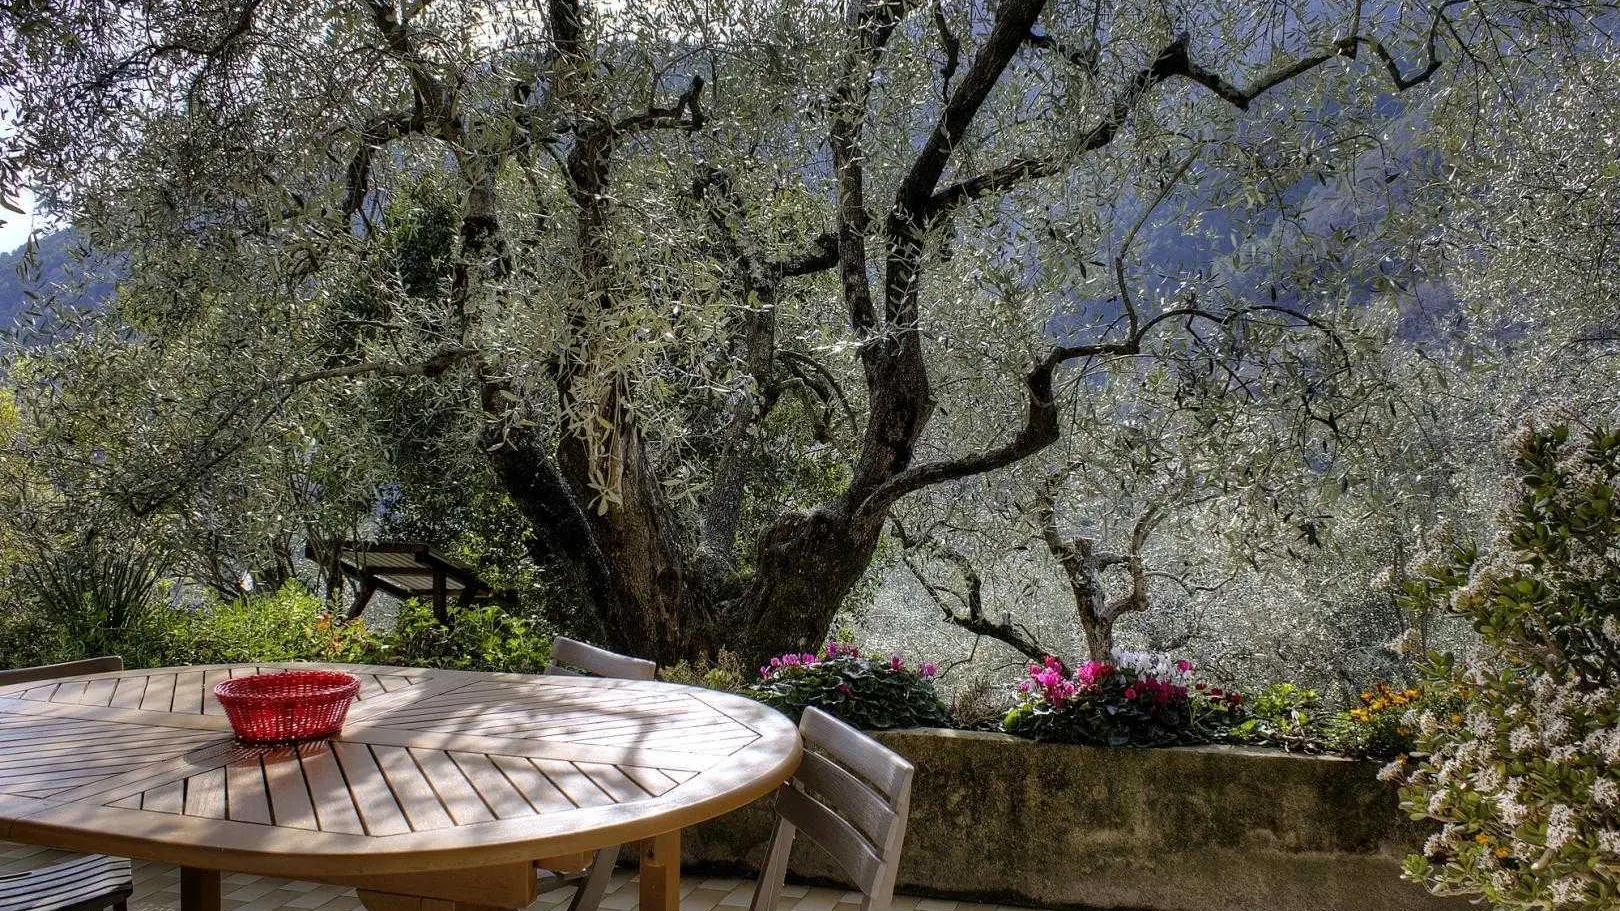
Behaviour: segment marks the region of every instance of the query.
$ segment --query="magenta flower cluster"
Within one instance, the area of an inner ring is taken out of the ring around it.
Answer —
[[[843,659],[861,659],[861,650],[856,646],[829,640],[821,653],[788,653],[771,658],[768,664],[759,668],[761,678],[768,679],[797,668],[812,667],[828,661]],[[886,663],[887,669],[898,672],[906,670],[905,662],[899,654],[893,654]],[[932,663],[923,663],[917,669],[917,673],[924,678],[931,678],[937,675],[937,666]],[[880,662],[872,661],[875,666]]]
[[[1047,655],[1041,664],[1029,664],[1028,678],[1019,684],[1020,693],[1037,698],[1056,709],[1063,709],[1076,699],[1096,695],[1102,687],[1111,682],[1123,686],[1122,696],[1127,701],[1162,707],[1189,696],[1186,681],[1192,670],[1192,664],[1184,660],[1176,662],[1172,673],[1161,673],[1151,670],[1117,666],[1113,663],[1091,660],[1082,664],[1070,674],[1056,657]]]

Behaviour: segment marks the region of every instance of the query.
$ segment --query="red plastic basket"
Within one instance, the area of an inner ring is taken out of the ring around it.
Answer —
[[[301,742],[329,737],[341,730],[350,704],[360,688],[360,679],[348,673],[322,670],[296,670],[235,678],[219,682],[212,691],[224,709],[239,742],[256,744]]]

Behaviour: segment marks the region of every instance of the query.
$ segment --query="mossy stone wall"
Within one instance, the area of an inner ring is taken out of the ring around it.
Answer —
[[[1172,911],[1446,911],[1470,906],[1460,901],[1437,899],[1399,877],[1400,860],[1425,837],[1421,829],[1402,819],[1392,788],[1376,780],[1374,763],[1226,747],[1151,750],[1103,749],[1035,743],[1002,735],[918,729],[877,735],[918,767],[899,885],[901,892],[1035,907]],[[762,861],[772,826],[768,800],[686,833],[686,862],[696,870],[752,873]],[[792,871],[808,881],[839,882],[840,872],[820,850],[803,843],[796,848]]]

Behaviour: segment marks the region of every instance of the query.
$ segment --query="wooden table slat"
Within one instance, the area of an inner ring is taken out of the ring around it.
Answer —
[[[529,815],[536,811],[488,755],[476,753],[459,753],[452,755],[452,759],[495,816],[499,818],[517,818]]]
[[[226,766],[228,815],[230,819],[243,822],[268,825],[272,822],[269,798],[266,791],[265,778],[260,758],[255,755],[236,757]]]
[[[454,823],[439,798],[411,755],[409,748],[390,746],[374,746],[372,751],[389,789],[415,832],[451,827]]]
[[[186,785],[184,812],[187,816],[211,819],[227,819],[227,809],[226,770],[222,768],[208,770],[187,780]]]
[[[334,741],[333,747],[355,804],[368,833],[375,836],[402,834],[411,831],[410,825],[388,787],[369,745]]]
[[[263,766],[272,815],[277,826],[309,830],[320,830],[307,782],[295,748],[278,748],[263,755]]]
[[[300,761],[321,830],[354,834],[365,834],[365,829],[331,745],[326,743],[301,744],[298,749]]]

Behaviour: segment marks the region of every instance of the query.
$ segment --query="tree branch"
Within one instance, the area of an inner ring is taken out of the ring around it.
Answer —
[[[366,376],[393,377],[421,376],[430,378],[440,376],[457,363],[481,353],[478,348],[447,348],[435,353],[420,363],[405,363],[371,362],[324,369],[290,376],[276,382],[271,385],[293,388],[322,380]]]
[[[359,146],[347,169],[345,196],[342,205],[343,215],[349,216],[360,210],[370,189],[370,169],[376,150],[407,135],[424,132],[426,125],[425,120],[419,112],[394,112],[377,115],[362,126],[359,135]]]
[[[774,405],[774,393],[769,391],[775,366],[776,345],[775,280],[764,273],[740,236],[746,232],[746,210],[727,173],[710,167],[701,173],[694,186],[694,195],[705,205],[711,227],[720,239],[720,246],[737,264],[744,303],[740,319],[742,359],[748,385],[734,390],[729,397],[719,454],[702,523],[702,545],[709,555],[729,565],[735,562],[736,526],[741,512],[748,457],[752,454],[754,429]]]
[[[1444,9],[1469,0],[1453,0],[1436,7],[1428,39],[1427,63],[1410,75],[1403,75],[1397,62],[1380,40],[1355,34],[1335,40],[1322,50],[1293,60],[1279,62],[1243,89],[1221,75],[1191,60],[1186,36],[1181,36],[1164,48],[1149,66],[1138,72],[1101,121],[1079,142],[1077,152],[1083,154],[1110,144],[1138,102],[1152,87],[1177,76],[1197,84],[1245,112],[1259,96],[1336,58],[1355,59],[1358,44],[1371,47],[1384,63],[1398,92],[1426,83],[1444,65],[1437,52],[1436,30],[1444,19]],[[1025,155],[984,173],[957,182],[936,193],[930,203],[931,225],[936,225],[964,204],[988,195],[1003,193],[1029,181],[1057,175],[1074,152],[1063,155]],[[1050,38],[1031,34],[1030,41],[1038,46],[1049,46]]]
[[[962,554],[937,542],[931,542],[937,554],[955,567],[965,586],[964,592],[949,591],[929,581],[909,553],[921,544],[910,537],[898,520],[891,520],[891,526],[907,552],[901,561],[941,612],[945,621],[977,635],[1000,641],[1037,663],[1050,653],[1027,628],[1012,621],[1010,613],[1004,613],[1000,621],[993,621],[983,615],[982,578],[971,562]],[[944,594],[950,594],[964,604],[967,613],[960,612],[945,601]]]
[[[952,81],[959,67],[961,44],[960,39],[951,30],[945,15],[942,0],[934,0],[932,9],[934,25],[939,36],[945,55],[941,68],[941,97],[949,100]]]
[[[839,263],[839,233],[837,228],[830,228],[811,239],[807,249],[789,257],[769,262],[765,267],[766,273],[779,278],[804,276],[821,272],[836,267]]]
[[[873,331],[877,320],[868,279],[866,244],[870,224],[865,201],[863,151],[859,145],[876,68],[891,35],[906,11],[906,0],[853,0],[850,23],[856,34],[856,43],[847,56],[843,78],[835,91],[832,104],[833,120],[829,135],[837,194],[836,212],[837,261],[852,330],[863,339]]]

